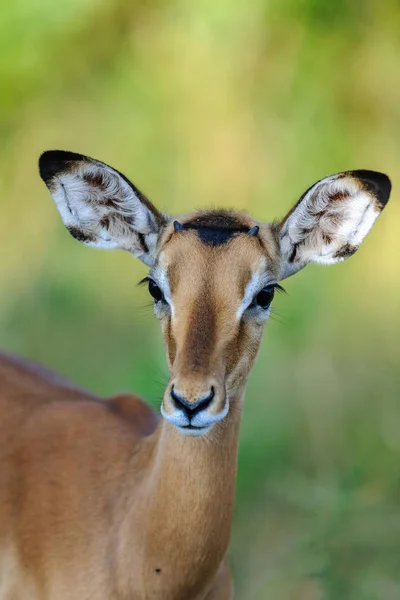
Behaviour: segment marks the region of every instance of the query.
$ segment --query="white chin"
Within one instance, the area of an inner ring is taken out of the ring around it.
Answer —
[[[200,427],[185,427],[175,426],[179,432],[183,435],[190,437],[200,437],[208,433],[211,429],[213,425],[208,425],[210,426]]]

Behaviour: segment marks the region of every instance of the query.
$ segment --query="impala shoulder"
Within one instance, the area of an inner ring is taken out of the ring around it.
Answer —
[[[108,404],[111,411],[116,415],[134,427],[140,435],[147,436],[152,434],[156,429],[159,423],[160,419],[157,413],[144,401],[136,395],[126,393],[114,396],[108,400]]]

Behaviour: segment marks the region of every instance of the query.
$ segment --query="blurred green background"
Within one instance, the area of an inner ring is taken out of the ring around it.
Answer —
[[[208,206],[236,207],[267,221],[283,215],[311,183],[328,174],[354,168],[380,169],[391,176],[394,186],[392,201],[355,257],[336,267],[311,267],[285,283],[289,296],[279,296],[249,385],[241,438],[236,511],[230,553],[239,600],[397,600],[400,596],[400,385],[399,362],[400,316],[398,164],[400,157],[400,2],[396,0],[203,0],[57,0],[17,0],[1,3],[0,38],[0,180],[1,202],[0,239],[0,338],[2,347],[40,361],[92,390],[105,395],[132,389],[158,405],[167,377],[161,333],[152,313],[147,291],[135,286],[147,269],[125,253],[95,251],[77,243],[65,231],[49,195],[37,174],[37,157],[44,149],[59,148],[85,153],[112,164],[127,175],[164,211],[177,212]]]

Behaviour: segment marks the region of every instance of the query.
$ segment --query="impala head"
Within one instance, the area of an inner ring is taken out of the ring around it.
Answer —
[[[166,345],[170,377],[161,408],[164,417],[186,435],[202,435],[227,415],[231,406],[239,401],[258,350],[264,325],[269,315],[274,294],[281,280],[295,273],[310,263],[334,264],[354,254],[389,199],[391,186],[387,175],[365,170],[344,172],[324,178],[308,189],[288,214],[280,222],[262,223],[240,213],[225,211],[202,211],[174,218],[163,214],[122,174],[101,162],[75,153],[49,150],[40,157],[40,173],[51,193],[67,229],[79,241],[94,247],[125,249],[151,267],[146,281],[154,302],[155,315],[161,320]]]

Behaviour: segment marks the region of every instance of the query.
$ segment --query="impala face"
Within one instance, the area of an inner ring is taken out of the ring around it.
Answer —
[[[215,212],[204,213],[183,218],[178,225],[169,224],[160,243],[160,248],[148,278],[149,290],[155,301],[155,313],[162,323],[171,378],[165,393],[161,411],[164,417],[188,435],[203,434],[227,415],[230,404],[243,388],[258,349],[264,324],[268,317],[275,290],[278,286],[275,265],[272,255],[277,255],[277,244],[268,229],[257,235],[248,234],[255,223],[231,213]]]
[[[327,177],[310,188],[282,221],[271,224],[258,222],[240,213],[225,211],[204,211],[175,218],[161,214],[133,184],[117,171],[99,161],[74,153],[50,150],[40,157],[40,172],[56,203],[65,225],[73,236],[84,243],[96,247],[125,249],[150,266],[149,276],[144,280],[154,301],[154,310],[162,325],[167,352],[170,377],[161,408],[162,416],[186,435],[203,435],[228,415],[230,408],[240,401],[260,344],[263,327],[268,318],[275,291],[280,288],[279,281],[295,273],[311,262],[334,264],[354,254],[389,199],[391,185],[386,175],[370,171],[350,171]]]

